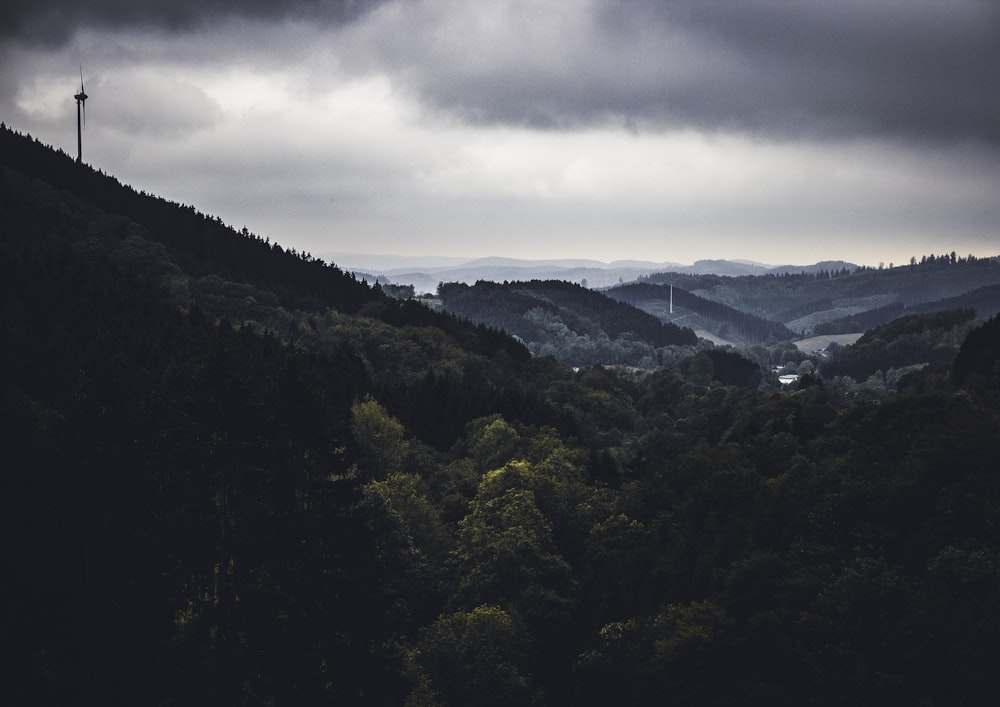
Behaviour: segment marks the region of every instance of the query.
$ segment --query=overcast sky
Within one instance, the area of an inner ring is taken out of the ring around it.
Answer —
[[[1000,2],[990,0],[809,0],[781,2],[598,0],[5,0],[0,11],[0,118],[9,126],[76,155],[76,102],[81,62],[88,98],[83,160],[121,180],[316,256],[336,252],[545,258],[639,259],[688,263],[704,258],[748,259],[777,265],[839,258],[872,265],[905,262],[926,253],[1000,255]]]

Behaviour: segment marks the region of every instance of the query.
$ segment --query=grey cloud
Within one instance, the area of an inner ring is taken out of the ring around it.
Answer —
[[[232,18],[266,21],[293,18],[314,20],[313,26],[338,29],[333,42],[341,65],[362,72],[387,72],[430,107],[480,125],[511,125],[553,129],[616,125],[632,130],[672,128],[745,132],[771,139],[833,139],[881,137],[948,142],[972,140],[1000,146],[1000,9],[995,0],[965,0],[744,2],[679,0],[601,0],[562,2],[494,2],[385,0],[9,0],[0,5],[0,40],[60,45],[79,27],[162,30],[170,36]],[[270,44],[260,50],[279,54],[275,60],[309,62],[309,57],[287,55]],[[224,60],[230,50],[222,36],[212,48]],[[391,12],[369,12],[385,4]]]
[[[894,133],[915,137],[963,139],[974,138],[996,143],[1000,137],[1000,96],[994,88],[1000,78],[1000,7],[990,0],[972,0],[944,3],[927,0],[876,3],[855,1],[768,6],[767,11],[752,11],[749,5],[737,4],[722,11],[717,4],[693,5],[694,21],[711,29],[751,59],[761,78],[756,82],[769,104],[800,110],[805,116],[848,132]],[[774,113],[758,100],[750,106],[752,114],[768,118]]]
[[[57,46],[67,41],[79,27],[116,28],[160,28],[173,31],[191,29],[218,18],[237,17],[262,20],[303,17],[340,24],[357,18],[383,0],[5,0],[0,6],[0,39],[16,38],[27,43]]]
[[[813,138],[890,135],[906,139],[979,140],[1000,145],[1000,7],[990,0],[883,2],[718,3],[714,2],[616,2],[606,0],[592,4],[587,22],[568,25],[544,4],[524,4],[504,25],[441,27],[440,16],[409,16],[375,49],[380,59],[414,82],[428,102],[478,123],[570,127],[619,121],[629,124],[747,131],[771,137]]]
[[[91,91],[101,96],[100,110],[105,115],[113,115],[116,129],[127,133],[160,136],[173,136],[186,134],[211,127],[221,118],[221,109],[201,90],[169,78],[162,79],[155,84],[133,77],[116,77],[100,83]]]

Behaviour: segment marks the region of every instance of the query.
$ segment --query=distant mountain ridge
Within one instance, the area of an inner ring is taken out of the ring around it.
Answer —
[[[562,280],[592,288],[603,288],[663,273],[729,276],[799,274],[814,274],[821,271],[858,269],[857,265],[844,261],[826,261],[808,265],[784,265],[774,266],[746,260],[704,259],[689,265],[672,262],[659,262],[639,260],[618,260],[607,263],[597,260],[576,258],[554,259],[527,259],[496,256],[470,259],[447,257],[411,257],[403,256],[327,253],[322,255],[362,278],[412,286],[419,292],[435,292],[439,282],[460,282],[471,284],[480,281]]]

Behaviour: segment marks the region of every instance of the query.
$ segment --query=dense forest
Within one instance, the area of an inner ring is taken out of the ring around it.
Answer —
[[[129,187],[4,128],[0,156],[0,414],[8,462],[3,466],[4,632],[11,655],[5,663],[5,693],[12,704],[411,705],[970,705],[993,696],[1000,637],[1000,319],[962,315],[898,324],[900,338],[935,329],[963,335],[954,358],[915,369],[882,397],[849,396],[821,368],[782,389],[753,358],[702,344],[679,347],[651,372],[563,364],[494,329],[390,297],[335,267]]]
[[[769,320],[716,301],[698,296],[688,291],[665,284],[658,285],[646,282],[636,282],[609,288],[607,296],[656,313],[662,319],[689,322],[688,327],[697,323],[725,338],[745,344],[757,344],[797,338],[796,334],[779,322]]]
[[[907,316],[962,310],[981,320],[1000,313],[1000,263],[991,258],[942,256],[888,271],[865,268],[811,271],[797,274],[787,271],[751,276],[664,274],[595,291],[563,281],[491,282],[481,281],[472,286],[455,282],[439,283],[437,301],[444,310],[474,322],[516,335],[534,355],[551,355],[569,365],[617,364],[652,370],[677,358],[676,348],[695,345],[693,333],[719,344],[742,348],[764,346],[772,350],[766,359],[780,362],[780,344],[808,336],[856,335]],[[937,355],[921,361],[946,362],[953,358],[960,341],[941,341]],[[653,279],[681,280],[698,294],[671,283],[654,284]],[[384,285],[385,292],[406,297],[407,289]],[[767,312],[761,317],[751,311]]]
[[[906,315],[868,331],[854,344],[836,351],[832,359],[824,363],[821,370],[824,376],[849,376],[857,380],[863,380],[880,370],[884,371],[919,364],[950,364],[956,357],[964,340],[976,325],[974,310],[950,310],[921,315],[917,314]]]
[[[765,275],[733,277],[676,273],[663,273],[642,277],[637,285],[626,285],[622,292],[629,302],[648,311],[657,311],[664,298],[662,291],[667,285],[683,291],[767,321],[781,323],[799,335],[831,334],[860,332],[907,314],[971,308],[983,319],[1000,314],[1000,259],[994,257],[958,256],[953,252],[946,255],[913,257],[909,264],[875,268],[845,268],[796,273],[787,271]]]
[[[652,368],[663,361],[663,347],[692,346],[699,340],[691,329],[660,321],[656,316],[567,281],[536,281],[499,283],[481,281],[472,286],[461,283],[441,283],[437,290],[444,310],[469,320],[510,333],[522,340],[533,354],[553,356],[570,365],[619,364]]]

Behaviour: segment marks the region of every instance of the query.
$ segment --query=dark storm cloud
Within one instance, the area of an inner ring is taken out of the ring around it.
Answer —
[[[380,4],[380,0],[5,0],[0,6],[0,38],[8,39],[14,37],[29,43],[40,43],[56,46],[66,41],[78,27],[111,28],[149,27],[180,31],[196,27],[214,19],[232,16],[263,20],[293,17],[306,17],[339,23],[355,19],[374,6]]]
[[[235,17],[254,20],[308,19],[313,26],[344,28],[381,4],[390,8],[342,60],[366,71],[386,71],[417,92],[425,104],[482,125],[514,125],[554,129],[615,125],[643,129],[682,128],[744,132],[768,138],[805,139],[879,137],[942,141],[977,140],[1000,146],[1000,4],[993,0],[866,0],[778,2],[716,2],[709,0],[618,0],[439,2],[364,0],[6,0],[0,10],[0,38],[56,45],[68,39],[76,28],[157,29],[178,33]]]
[[[755,70],[754,92],[744,101],[748,115],[763,125],[780,125],[782,116],[791,113],[837,132],[894,134],[941,139],[974,138],[996,143],[1000,140],[1000,93],[996,89],[1000,75],[1000,6],[992,0],[885,2],[852,2],[836,3],[788,3],[759,6],[736,3],[724,7],[709,3],[688,6],[691,25],[709,33],[747,57]]]
[[[708,257],[747,257],[772,263],[844,258],[870,264],[948,248],[980,255],[995,255],[1000,148],[1000,3],[995,0],[689,0],[0,0],[0,115],[6,123],[69,151],[76,148],[75,94],[82,62],[92,119],[84,150],[94,164],[125,180],[312,252],[352,250],[550,257],[569,252],[590,257],[687,261]]]
[[[1000,5],[992,0],[886,2],[605,2],[593,3],[587,23],[565,24],[545,3],[519,5],[511,21],[523,25],[502,30],[452,26],[449,32],[469,34],[465,40],[441,32],[439,20],[381,49],[383,58],[404,68],[430,102],[484,124],[500,123],[559,128],[621,120],[625,124],[748,132],[769,137],[840,137],[885,135],[934,140],[976,139],[1000,144]],[[451,54],[446,48],[451,41],[462,54]]]

